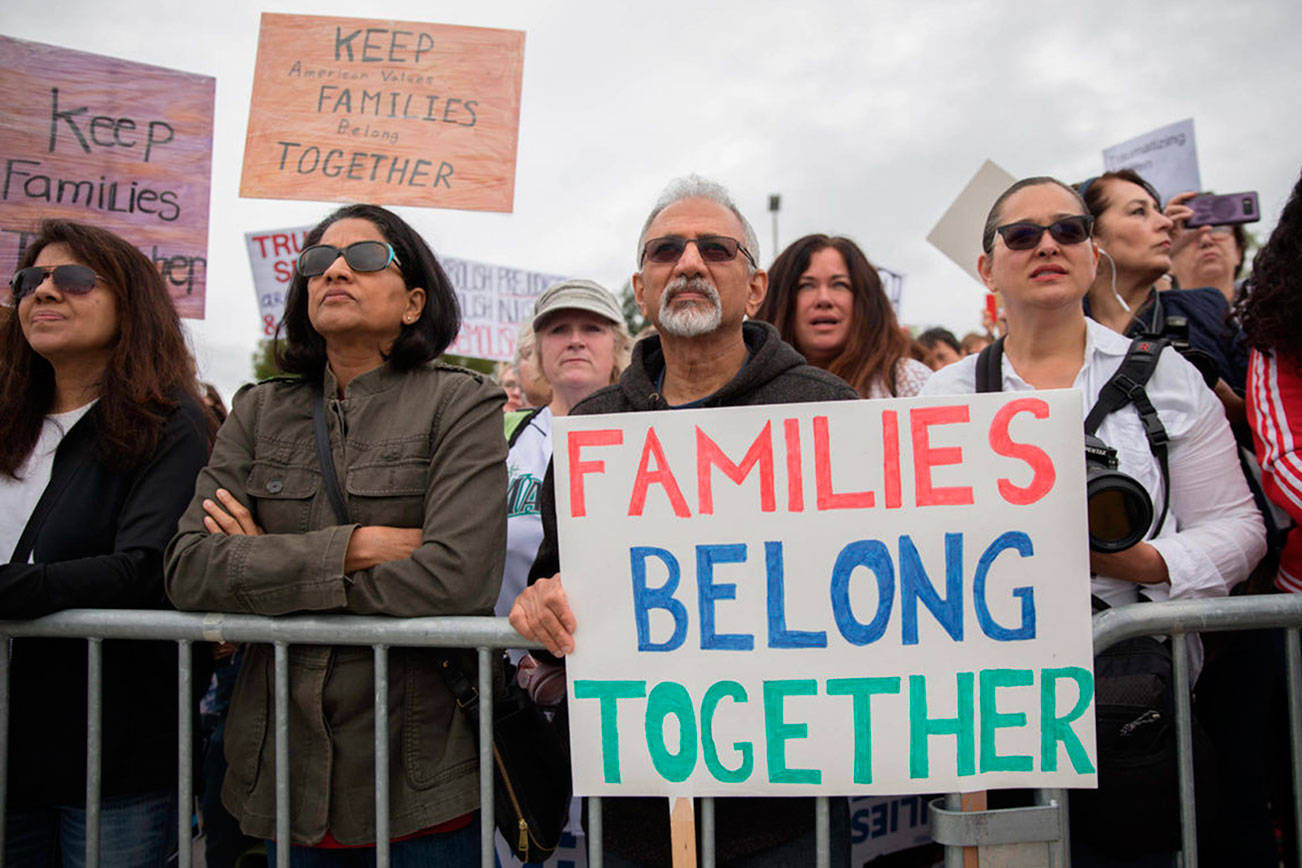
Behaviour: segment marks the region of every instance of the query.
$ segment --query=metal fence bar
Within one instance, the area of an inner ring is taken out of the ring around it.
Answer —
[[[1096,655],[1125,639],[1148,635],[1296,627],[1302,623],[1302,594],[1272,594],[1270,595],[1234,597],[1212,600],[1182,600],[1135,604],[1110,608],[1093,616],[1093,650]]]
[[[1183,633],[1174,633],[1170,637],[1173,664],[1176,719],[1182,850],[1184,868],[1197,868],[1198,861],[1197,846],[1197,823],[1195,799],[1195,784],[1192,751],[1192,720],[1187,635]]]
[[[829,798],[825,796],[818,796],[815,800],[815,859],[816,868],[830,868],[830,815]]]
[[[495,828],[494,805],[494,749],[492,737],[493,716],[491,650],[481,646],[477,649],[478,665],[479,725],[478,730],[481,815],[481,868],[492,868],[495,864],[495,851],[494,836]]]
[[[1292,769],[1294,828],[1297,864],[1302,865],[1302,649],[1299,644],[1300,630],[1295,627],[1284,632],[1288,693],[1289,723]]]
[[[715,842],[716,838],[715,813],[715,803],[713,797],[704,797],[700,799],[701,805],[701,828],[700,832],[701,846],[700,850],[701,868],[715,868],[716,862]]]
[[[374,737],[376,868],[389,868],[390,860],[389,763],[388,718],[388,650],[386,646],[378,644],[373,647],[374,669]]]
[[[191,643],[187,640],[178,640],[177,645],[178,673],[177,687],[178,695],[178,794],[177,824],[178,868],[190,868],[192,855],[191,821],[193,808],[193,770],[191,757],[193,748],[193,708]]]
[[[0,764],[4,764],[0,774],[0,868],[4,868],[5,860],[4,856],[5,824],[7,789],[8,727],[9,715],[9,680],[10,640],[6,637],[0,636]]]
[[[87,722],[85,864],[90,868],[97,868],[99,861],[102,729],[102,640],[92,637],[88,640],[87,685]]]
[[[276,641],[274,645],[275,764],[275,794],[276,810],[275,835],[277,868],[289,868],[291,851],[289,769],[289,723],[288,646],[284,641]]]
[[[945,868],[964,868],[964,847],[947,845],[945,849],[944,864]],[[962,795],[958,793],[948,793],[944,795],[945,809],[951,811],[962,811]]]
[[[603,868],[603,842],[602,801],[601,797],[587,797],[588,811],[588,862],[589,868]]]
[[[1060,823],[1060,836],[1058,840],[1053,842],[1048,842],[1050,863],[1055,868],[1062,868],[1070,865],[1070,842],[1069,825],[1067,817],[1068,791],[1064,789],[1038,789],[1033,792],[1035,805],[1051,806],[1056,805],[1059,811]]]
[[[30,621],[0,621],[0,635],[14,637],[134,639],[152,639],[208,641],[215,635],[228,642],[371,646],[375,644],[408,647],[457,647],[542,648],[541,644],[524,639],[510,627],[506,619],[487,616],[447,616],[412,618],[342,615],[300,615],[271,618],[253,615],[142,610],[103,610],[79,609],[64,611]]]

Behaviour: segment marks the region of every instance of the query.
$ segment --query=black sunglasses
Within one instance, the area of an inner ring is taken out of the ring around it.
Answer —
[[[300,274],[308,278],[322,275],[331,266],[338,257],[343,256],[350,269],[360,272],[372,272],[384,270],[390,263],[397,264],[401,269],[401,264],[392,246],[384,242],[368,240],[356,242],[343,248],[322,244],[310,246],[302,251],[297,262],[297,267]]]
[[[679,236],[667,236],[649,239],[644,246],[641,261],[649,261],[659,264],[667,264],[676,263],[685,251],[688,244],[695,244],[702,259],[708,262],[725,262],[733,260],[739,251],[746,257],[753,267],[757,265],[751,253],[737,240],[726,236],[716,235],[705,235],[695,238],[687,238]]]
[[[56,266],[30,266],[17,271],[10,280],[14,302],[18,301],[35,291],[45,280],[51,274],[55,285],[61,292],[76,295],[88,294],[94,287],[99,277],[90,267],[76,264],[65,264]]]
[[[1047,226],[1027,221],[1019,221],[998,227],[996,231],[1001,235],[1006,246],[1011,250],[1028,250],[1037,246],[1044,231],[1048,231],[1054,240],[1063,245],[1082,243],[1090,238],[1094,218],[1086,215],[1078,215],[1060,219]]]

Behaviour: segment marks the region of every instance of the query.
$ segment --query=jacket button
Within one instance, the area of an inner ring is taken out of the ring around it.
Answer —
[[[266,487],[267,491],[272,494],[279,494],[283,489],[283,481],[279,479],[272,479],[267,482]]]

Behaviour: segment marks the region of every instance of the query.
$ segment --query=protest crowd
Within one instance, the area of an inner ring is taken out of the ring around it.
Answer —
[[[441,362],[462,323],[456,293],[431,245],[396,213],[376,205],[350,204],[327,215],[308,233],[295,267],[275,348],[281,375],[240,389],[227,413],[218,394],[201,386],[162,278],[147,256],[111,232],[87,223],[48,219],[23,251],[0,326],[0,618],[29,620],[70,608],[162,609],[250,614],[497,615],[545,650],[508,652],[494,678],[518,687],[564,731],[567,657],[584,637],[570,604],[558,540],[552,423],[567,416],[1065,389],[1078,393],[1090,448],[1129,482],[1124,495],[1090,504],[1090,591],[1096,610],[1142,602],[1302,591],[1302,454],[1302,179],[1251,263],[1240,224],[1189,226],[1191,192],[1164,201],[1140,174],[1122,169],[1074,185],[1045,176],[1018,180],[993,203],[982,232],[979,274],[1000,305],[981,329],[961,338],[940,327],[914,334],[899,322],[868,253],[847,236],[805,235],[764,263],[753,227],[722,186],[694,175],[669,184],[633,242],[632,292],[649,328],[632,336],[617,296],[591,279],[563,279],[543,291],[495,378]],[[1202,861],[1210,865],[1277,866],[1295,852],[1281,631],[1251,631],[1191,641]],[[295,645],[288,656],[292,865],[374,864],[374,675],[369,647]],[[391,855],[396,865],[476,865],[480,857],[477,739],[445,670],[475,668],[474,657],[394,647],[388,666]],[[6,865],[63,865],[84,846],[86,668],[80,641],[17,638],[12,650],[4,854]],[[101,855],[106,866],[162,865],[177,847],[176,752],[175,642],[104,643]],[[195,645],[196,705],[203,738],[199,803],[207,866],[231,866],[277,855],[271,645]],[[1178,807],[1141,804],[1108,771],[1108,743],[1100,736],[1100,791],[1071,798],[1072,865],[1174,865],[1178,839],[1145,835]],[[816,832],[812,797],[717,798],[717,862],[731,866],[811,865]],[[665,798],[605,798],[602,831],[606,866],[670,865],[669,807]],[[850,865],[850,802],[831,799],[831,864]],[[934,865],[940,849],[929,845],[881,857],[882,866]],[[576,799],[572,826],[588,822]],[[1123,366],[1131,387],[1114,386]]]

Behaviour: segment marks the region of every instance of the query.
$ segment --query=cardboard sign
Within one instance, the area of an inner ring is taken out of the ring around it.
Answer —
[[[312,226],[244,233],[249,257],[258,304],[260,323],[259,327],[260,337],[264,339],[274,338],[277,326],[283,316],[289,284],[293,277],[295,264],[304,244],[304,239]]]
[[[575,794],[680,796],[910,794],[1016,787],[1091,787],[1096,785],[1089,580],[1079,393],[1063,391],[565,417],[554,421],[555,484],[562,576],[578,627],[567,667]]]
[[[263,13],[240,189],[241,196],[375,203],[508,212],[512,210],[524,47],[524,32],[423,23]]]
[[[468,357],[504,361],[512,359],[519,323],[531,319],[536,298],[547,287],[562,276],[444,256],[438,259],[455,289],[462,312],[462,328],[448,352]],[[286,297],[297,259],[311,225],[244,233],[259,307],[259,331],[262,338],[272,338],[284,312]]]
[[[980,287],[985,288],[977,269],[977,261],[982,252],[981,240],[983,227],[989,211],[995,201],[1016,179],[1009,173],[991,161],[987,159],[926,237],[927,241],[975,279]]]
[[[137,245],[158,267],[181,316],[203,318],[207,268],[207,240],[215,78],[0,36],[0,90],[5,96],[5,109],[0,115],[0,170],[0,273],[10,276],[42,218],[65,218],[109,229]]]
[[[1193,123],[1192,117],[1157,129],[1103,150],[1104,171],[1115,171],[1127,168],[1132,169],[1153,185],[1161,196],[1163,204],[1176,194],[1187,191],[1201,191],[1201,186]]]

